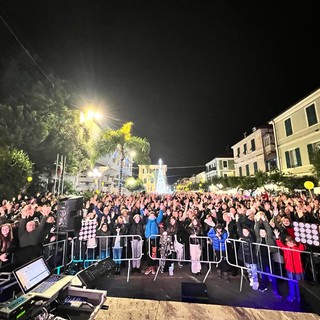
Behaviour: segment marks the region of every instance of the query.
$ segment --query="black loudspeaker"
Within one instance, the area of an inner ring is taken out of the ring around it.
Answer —
[[[182,302],[202,303],[206,303],[208,302],[208,298],[207,287],[205,283],[194,283],[182,282],[181,291],[182,298]]]
[[[315,282],[299,281],[299,285],[301,298],[301,304],[303,308],[307,312],[311,312],[320,315],[320,284]]]
[[[116,267],[116,263],[109,257],[94,263],[87,268],[78,273],[77,276],[84,287],[89,288],[93,288],[97,285],[99,280],[101,280],[101,277],[112,274],[113,274],[113,272]]]
[[[80,197],[73,197],[62,199],[58,202],[57,215],[57,226],[60,231],[71,231],[80,230],[81,224],[82,215],[83,201],[83,197],[79,196]]]

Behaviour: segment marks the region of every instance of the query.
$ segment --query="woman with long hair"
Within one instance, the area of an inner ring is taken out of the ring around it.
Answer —
[[[11,263],[11,256],[10,258],[12,251],[13,235],[12,228],[11,224],[7,223],[0,226],[0,265],[1,267],[7,264]]]

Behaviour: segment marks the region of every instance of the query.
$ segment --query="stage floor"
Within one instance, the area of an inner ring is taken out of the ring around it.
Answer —
[[[186,264],[182,269],[176,268],[172,277],[167,273],[159,274],[158,278],[154,281],[154,275],[150,274],[148,275],[133,273],[130,276],[129,282],[127,282],[127,269],[123,269],[120,276],[116,276],[112,274],[99,279],[98,289],[106,290],[109,298],[125,298],[149,300],[166,302],[184,302],[182,295],[182,283],[190,283],[201,284],[204,279],[206,269],[202,271],[202,275],[198,276],[193,276],[190,270],[190,265]],[[286,281],[279,281],[279,291],[283,297],[279,299],[272,294],[271,282],[267,291],[263,292],[253,290],[245,279],[240,293],[240,277],[232,278],[230,282],[218,278],[216,270],[212,270],[205,282],[207,289],[207,304],[225,307],[249,308],[270,310],[287,311],[307,313],[317,313],[309,306],[303,303],[295,301],[291,303],[286,300],[288,293],[288,285]]]
[[[288,320],[319,320],[320,318],[317,314],[284,311],[280,311],[227,306],[168,301],[160,301],[140,299],[108,297],[105,303],[109,308],[108,310],[99,310],[95,318],[97,320],[146,320],[195,320],[199,319],[222,320],[263,320],[267,319]]]

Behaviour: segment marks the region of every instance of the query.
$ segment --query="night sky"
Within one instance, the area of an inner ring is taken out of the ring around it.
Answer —
[[[298,3],[273,1],[113,1],[102,0],[24,1],[0,1],[0,14],[5,19],[28,50],[37,57],[41,68],[73,83],[77,89],[80,98],[98,101],[105,116],[103,125],[115,129],[130,120],[134,123],[133,134],[148,139],[151,145],[151,157],[153,164],[160,158],[170,167],[193,167],[188,169],[171,169],[167,172],[171,181],[202,171],[204,164],[217,156],[221,156],[254,127],[266,124],[269,120],[320,87],[320,22],[317,1],[307,1]],[[22,49],[0,20],[1,56],[7,56]]]

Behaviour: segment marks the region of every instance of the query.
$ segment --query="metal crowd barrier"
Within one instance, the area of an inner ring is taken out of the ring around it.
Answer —
[[[204,283],[212,269],[212,264],[218,265],[224,258],[224,255],[221,249],[221,244],[219,254],[213,249],[210,238],[206,236],[201,236],[189,237],[188,247],[184,244],[177,241],[176,237],[160,235],[151,235],[147,242],[148,247],[147,251],[149,257],[153,260],[160,261],[154,278],[154,282],[156,280],[161,269],[165,266],[166,262],[178,262],[178,264],[197,262],[208,265],[208,269],[203,280]],[[190,245],[192,244],[198,245],[200,250],[200,255],[199,259],[192,259],[190,253]],[[155,240],[156,248],[157,252],[156,256],[152,255],[151,239]]]
[[[240,291],[242,291],[243,281],[245,277],[244,271],[248,272],[251,268],[246,267],[244,262],[247,260],[254,261],[257,268],[256,272],[261,275],[263,274],[269,277],[273,277],[288,281],[298,281],[287,277],[284,265],[284,258],[283,251],[297,252],[301,254],[301,260],[304,272],[304,276],[312,277],[312,281],[317,281],[314,259],[315,254],[309,251],[302,251],[289,248],[282,248],[259,243],[255,243],[249,244],[244,241],[229,238],[225,241],[232,246],[226,246],[227,253],[226,255],[228,264],[234,267],[240,268],[241,272]],[[249,256],[245,257],[243,247],[249,245]],[[267,253],[267,261],[263,261],[261,252],[262,250]],[[269,272],[265,272],[266,268]]]
[[[159,275],[162,266],[167,262],[172,262],[182,264],[196,261],[209,266],[202,282],[205,282],[211,270],[213,265],[217,266],[224,258],[230,266],[240,269],[241,273],[240,288],[242,292],[243,280],[248,269],[243,262],[244,256],[241,260],[241,248],[246,244],[244,241],[228,238],[225,243],[225,251],[219,250],[214,250],[210,238],[206,236],[189,237],[189,241],[187,244],[177,243],[177,239],[167,237],[167,240],[161,235],[152,235],[151,237],[155,239],[156,247],[156,255],[152,255],[151,240],[146,240],[145,245],[148,256],[152,259],[158,261],[158,265],[154,280],[155,281]],[[63,240],[44,245],[44,256],[59,273],[62,268],[69,265],[74,262],[83,263],[83,268],[106,257],[110,257],[119,263],[123,262],[127,262],[127,282],[129,281],[131,268],[133,260],[141,260],[144,250],[142,245],[139,254],[134,257],[132,254],[131,241],[135,239],[139,241],[144,241],[139,235],[124,235],[118,236],[115,235],[111,236],[97,236],[96,241],[92,244],[87,241],[81,241],[77,238],[73,238],[71,241]],[[285,271],[283,263],[283,250],[298,251],[293,249],[280,248],[277,246],[270,246],[265,244],[253,243],[250,247],[250,253],[252,257],[254,256],[257,262],[257,273],[285,280],[297,281],[288,278]],[[317,272],[316,268],[320,263],[320,253],[305,251],[299,251],[301,254],[304,272],[304,276],[315,282],[317,281]],[[201,252],[199,259],[191,259],[190,252],[190,243],[197,241]],[[268,255],[268,272],[263,271],[261,252],[264,247],[267,251]],[[119,240],[122,248],[121,257],[117,259],[114,258],[116,240]]]
[[[143,241],[140,235],[122,235],[118,236],[114,235],[112,236],[96,236],[95,241],[81,240],[77,238],[72,238],[71,255],[71,261],[83,263],[84,269],[91,264],[101,260],[108,257],[112,257],[113,260],[120,265],[123,262],[128,262],[127,279],[127,283],[130,278],[131,263],[135,260],[141,260],[143,253],[143,245],[139,253],[134,250],[135,256],[133,256],[132,244],[132,240]],[[118,243],[121,246],[117,246]]]
[[[68,257],[68,253],[70,253],[69,245],[69,241],[66,239],[64,240],[54,241],[43,245],[43,255],[46,260],[51,268],[51,269],[56,271],[59,274],[61,271],[61,269],[65,268],[68,263],[67,261]]]

